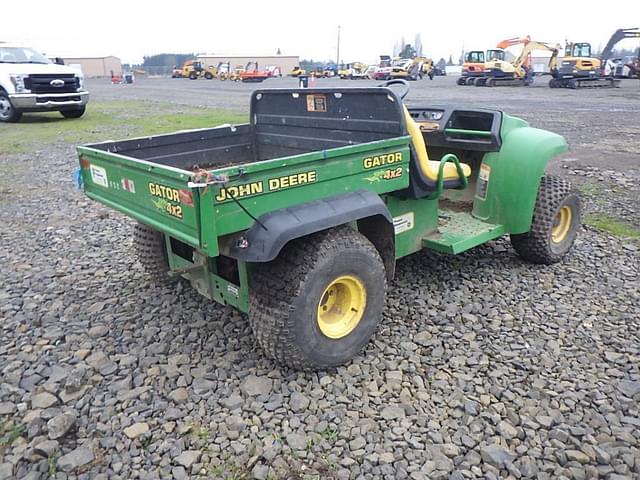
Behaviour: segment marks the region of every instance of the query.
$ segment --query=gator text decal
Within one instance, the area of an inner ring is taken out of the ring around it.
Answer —
[[[395,152],[387,154],[378,155],[371,157],[364,158],[363,163],[364,169],[368,169],[375,168],[400,162],[402,162],[403,157],[401,152]]]

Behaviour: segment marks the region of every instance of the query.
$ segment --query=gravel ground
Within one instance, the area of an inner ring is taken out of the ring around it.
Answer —
[[[262,355],[242,314],[203,300],[188,287],[160,288],[153,286],[131,254],[131,221],[88,200],[69,181],[76,164],[73,146],[61,143],[32,152],[0,157],[1,280],[0,285],[0,478],[191,478],[346,478],[429,479],[447,478],[640,479],[640,311],[639,244],[584,227],[572,253],[561,263],[547,268],[520,261],[506,241],[498,240],[453,258],[426,251],[399,261],[382,325],[371,344],[349,365],[325,372],[303,373],[282,370]],[[593,144],[579,145],[553,166],[587,189],[587,211],[614,213],[637,224],[638,130],[617,150],[611,147],[614,164],[594,164]],[[530,114],[579,135],[586,133],[562,120],[577,117],[573,109],[548,111],[544,89],[531,89],[541,97],[541,107]],[[108,99],[111,86],[95,83],[96,98]],[[602,111],[620,98],[617,90],[612,101],[598,91]],[[611,130],[628,128],[611,124]]]

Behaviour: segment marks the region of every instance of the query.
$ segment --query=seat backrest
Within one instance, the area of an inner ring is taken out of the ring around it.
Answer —
[[[432,168],[429,158],[424,137],[418,125],[411,116],[407,108],[403,104],[404,117],[406,125],[407,131],[411,137],[413,149],[417,158],[417,164],[424,177],[433,182],[436,182],[438,178],[438,172]]]

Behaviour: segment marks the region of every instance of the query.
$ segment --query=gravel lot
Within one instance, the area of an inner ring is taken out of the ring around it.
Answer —
[[[188,287],[160,288],[151,284],[131,254],[131,221],[88,200],[69,181],[76,166],[74,146],[60,142],[27,153],[0,156],[1,285],[0,289],[0,478],[220,478],[461,479],[472,478],[603,479],[616,480],[640,478],[640,243],[584,227],[572,253],[562,264],[542,268],[521,262],[506,240],[495,241],[454,258],[426,251],[399,261],[396,280],[391,284],[385,318],[374,340],[351,364],[331,371],[304,374],[280,369],[262,355],[242,314],[203,300]],[[529,89],[457,87],[451,77],[415,83],[408,99],[412,104],[453,103],[502,108],[568,137],[572,151],[551,165],[553,170],[567,175],[583,189],[587,213],[607,213],[639,227],[640,82],[623,81],[623,88],[611,91],[551,91],[540,84]],[[164,100],[193,105],[246,109],[252,85],[152,78],[131,86],[114,86],[98,81],[88,83],[95,100],[125,99]],[[282,78],[263,86],[294,86],[296,81]],[[327,79],[326,85],[347,84]]]

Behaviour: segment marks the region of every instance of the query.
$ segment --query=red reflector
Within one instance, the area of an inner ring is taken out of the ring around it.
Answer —
[[[180,202],[184,204],[189,206],[193,206],[193,200],[192,191],[190,190],[184,189],[180,189],[179,192]]]
[[[86,156],[82,155],[79,158],[80,167],[84,169],[86,169],[90,167],[90,162]]]

